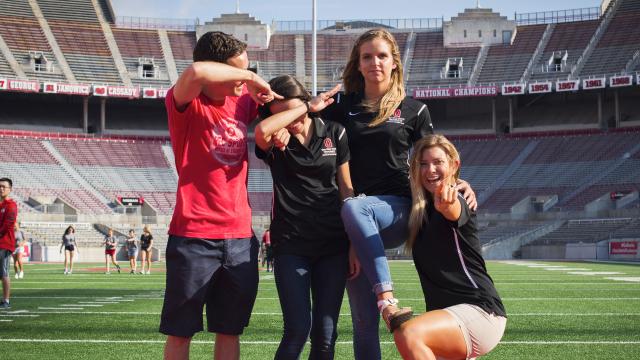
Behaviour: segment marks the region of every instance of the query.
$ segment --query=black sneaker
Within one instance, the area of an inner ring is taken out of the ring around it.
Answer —
[[[120,273],[121,273],[121,267],[120,266],[116,264],[117,272]]]
[[[0,301],[0,310],[6,310],[11,309],[11,306],[9,302],[2,301],[1,303]]]

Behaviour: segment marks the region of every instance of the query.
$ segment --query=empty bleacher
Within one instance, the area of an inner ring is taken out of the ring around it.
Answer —
[[[478,47],[466,47],[460,48],[444,47],[443,32],[417,32],[412,58],[410,64],[407,87],[430,85],[457,84],[466,83],[476,62],[480,48]],[[453,58],[462,59],[462,68],[459,73],[458,77],[447,77],[445,70],[445,66],[449,58]]]
[[[152,85],[169,86],[168,72],[165,63],[159,37],[157,31],[147,30],[116,29],[117,28],[112,30],[121,55],[127,69],[131,75],[132,83],[143,85],[147,84]],[[139,61],[142,57],[153,61],[155,73],[153,77],[141,77],[139,73]]]
[[[626,218],[621,219],[580,220],[570,220],[566,223],[556,230],[535,240],[529,245],[543,245],[577,243],[592,243],[611,238],[618,229],[623,228],[632,223],[632,219]]]
[[[76,21],[64,20],[50,20],[49,25],[61,49],[64,53],[67,61],[77,80],[89,83],[104,83],[121,84],[122,80],[117,69],[101,27],[97,23],[85,23]]]
[[[534,80],[564,78],[571,72],[571,68],[582,54],[589,42],[599,24],[599,20],[572,22],[556,24],[552,34],[537,64],[533,66],[531,79]],[[549,63],[555,52],[560,56],[564,56],[565,52],[567,56],[564,66],[556,67],[553,63]]]
[[[38,3],[44,16],[48,20],[63,20],[80,21],[98,23],[97,15],[92,3],[91,0],[67,0],[63,1],[55,0],[37,0]]]
[[[519,80],[523,75],[528,64],[545,31],[546,25],[530,25],[528,26],[518,26],[516,37],[512,45],[495,45],[491,46],[488,52],[487,57],[481,69],[478,82],[484,84],[510,82]]]
[[[259,74],[267,80],[280,75],[288,74],[295,75],[295,55],[296,51],[295,46],[295,35],[283,34],[272,34],[268,49],[262,50],[257,50],[249,49],[248,54],[249,60],[253,62],[257,62]]]
[[[181,74],[193,61],[193,53],[196,43],[196,36],[195,32],[179,31],[168,31],[167,33],[178,73]]]
[[[623,72],[627,63],[631,59],[633,55],[640,47],[640,29],[637,25],[640,14],[640,6],[638,1],[630,0],[621,0],[622,2],[592,54],[586,61],[580,75],[603,75]]]
[[[13,17],[17,17],[34,18],[33,12],[28,0],[2,0],[0,3],[0,17],[9,16]]]
[[[64,80],[64,76],[59,68],[58,68],[50,46],[39,24],[35,18],[0,17],[0,33],[11,51],[15,59],[29,78],[37,78],[45,80]],[[53,72],[47,71],[44,62],[36,68],[30,64],[34,52],[45,57],[47,62],[53,62]]]

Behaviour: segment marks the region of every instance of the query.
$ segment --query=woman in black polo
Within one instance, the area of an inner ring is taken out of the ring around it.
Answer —
[[[410,181],[412,193],[412,208],[409,220],[410,237],[405,246],[411,250],[429,311],[404,323],[394,335],[398,349],[404,359],[434,359],[438,358],[457,359],[475,358],[486,354],[496,346],[502,337],[506,324],[506,312],[491,278],[487,272],[478,238],[476,217],[455,187],[460,165],[460,157],[454,145],[442,135],[430,135],[416,143],[410,164]]]
[[[274,359],[298,359],[309,336],[311,341],[310,359],[333,359],[339,312],[348,275],[356,275],[360,265],[349,262],[349,244],[340,216],[340,205],[342,199],[353,195],[348,166],[349,155],[348,144],[344,128],[337,123],[327,122],[310,114],[319,112],[333,102],[332,96],[338,91],[339,86],[312,99],[302,85],[293,76],[280,76],[269,81],[272,90],[284,97],[261,108],[263,120],[256,127],[256,155],[269,165],[273,179],[275,197],[272,221],[270,227],[274,259],[274,273],[284,319],[284,333]]]

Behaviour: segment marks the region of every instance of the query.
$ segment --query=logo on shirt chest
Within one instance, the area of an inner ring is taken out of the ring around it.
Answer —
[[[211,133],[212,137],[210,148],[211,155],[221,164],[231,166],[239,164],[243,159],[247,146],[246,141],[247,125],[232,118],[225,119],[221,118],[212,123]]]
[[[322,156],[336,156],[336,148],[333,144],[332,139],[328,137],[324,139],[321,151],[322,151]]]
[[[406,120],[402,117],[401,116],[401,109],[396,109],[394,113],[390,118],[389,116],[388,122],[393,123],[400,124],[404,124],[404,120]]]

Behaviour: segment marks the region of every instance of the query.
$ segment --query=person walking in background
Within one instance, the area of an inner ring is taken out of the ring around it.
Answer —
[[[110,264],[113,264],[119,273],[121,272],[121,268],[115,259],[116,249],[118,242],[114,234],[112,229],[108,229],[108,234],[106,235],[102,244],[105,248],[105,267],[106,269],[105,274],[110,274]]]
[[[150,274],[152,258],[153,240],[153,236],[151,233],[150,227],[146,224],[143,228],[143,232],[140,237],[140,245],[141,263],[141,267],[140,274]],[[147,269],[145,272],[145,265],[146,264]]]
[[[15,245],[16,247],[13,253],[14,264],[15,276],[16,279],[20,279],[24,277],[24,270],[23,266],[22,257],[24,251],[24,247],[26,243],[26,239],[24,234],[20,227],[18,222],[16,222],[14,230],[15,234]]]
[[[178,176],[176,203],[169,229],[169,237],[166,250],[167,267],[166,288],[159,331],[167,336],[164,353],[165,359],[188,359],[191,341],[194,334],[203,330],[203,309],[206,305],[207,330],[215,334],[214,358],[219,359],[240,359],[240,336],[248,325],[257,293],[259,276],[257,259],[259,243],[251,229],[251,211],[248,201],[247,181],[248,177],[247,132],[249,125],[257,116],[257,107],[278,97],[264,80],[248,69],[249,63],[246,44],[225,33],[213,31],[205,33],[198,39],[193,54],[193,64],[186,68],[172,88],[168,91],[165,101],[169,130]]]
[[[268,228],[263,235],[262,240],[262,267],[264,268],[266,264],[266,271],[269,272],[271,271],[273,264],[273,250],[271,246],[271,240],[270,231]]]
[[[73,270],[74,259],[74,255],[79,252],[76,240],[75,232],[75,228],[71,225],[66,228],[66,229],[62,237],[62,240],[60,248],[60,254],[64,250],[65,257],[64,260],[64,275],[72,274]]]
[[[15,249],[16,242],[14,229],[18,214],[17,204],[10,196],[12,189],[12,180],[8,178],[0,178],[0,276],[2,283],[3,292],[2,301],[0,301],[0,309],[11,309],[10,300],[10,286],[9,265],[12,253]]]
[[[452,359],[468,359],[485,355],[498,344],[503,335],[507,321],[505,309],[485,265],[481,252],[476,215],[455,188],[460,167],[460,156],[454,145],[442,135],[430,135],[416,143],[411,160],[410,180],[412,192],[412,207],[409,221],[410,235],[406,247],[412,254],[429,311],[404,323],[394,334],[394,339],[400,353],[405,360],[423,359],[432,360],[443,358]]]
[[[128,236],[126,240],[126,246],[130,267],[130,274],[135,274],[137,267],[137,261],[138,247],[136,241],[137,241],[135,231],[134,229],[129,229]]]

